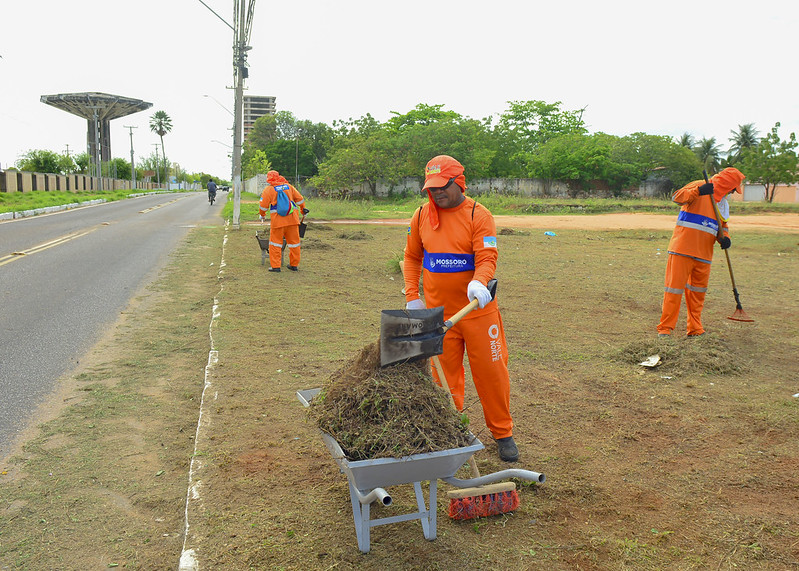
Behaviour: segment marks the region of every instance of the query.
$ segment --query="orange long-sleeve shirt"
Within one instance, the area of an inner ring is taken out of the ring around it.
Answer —
[[[404,257],[406,299],[410,301],[419,297],[419,277],[424,271],[423,282],[425,302],[428,308],[444,306],[444,319],[448,318],[468,304],[467,289],[470,281],[477,280],[486,285],[494,275],[498,256],[495,223],[490,211],[469,197],[465,197],[464,201],[456,207],[448,209],[438,209],[439,227],[434,231],[429,220],[429,209],[433,207],[429,202],[417,209],[412,218],[408,231]],[[497,302],[493,301],[484,308],[474,310],[463,319],[470,319],[494,310]]]
[[[681,210],[668,248],[669,252],[693,257],[708,262],[712,261],[714,247],[718,231],[718,224],[712,203],[713,195],[699,195],[698,187],[705,183],[702,179],[689,183],[672,194],[672,201],[681,205]],[[721,220],[723,234],[728,235],[726,221]]]
[[[277,228],[294,225],[300,225],[300,220],[298,210],[294,210],[286,216],[281,216],[277,214],[277,192],[273,185],[267,185],[262,192],[261,198],[259,204],[259,212],[260,216],[265,216],[268,211],[270,214],[270,223],[272,227]],[[301,210],[304,206],[304,198],[291,184],[284,184],[285,190],[290,200]]]

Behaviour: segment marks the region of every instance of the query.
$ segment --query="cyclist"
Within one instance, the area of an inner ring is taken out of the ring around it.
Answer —
[[[208,194],[209,203],[212,204],[214,202],[217,190],[217,186],[215,182],[211,178],[207,184]]]

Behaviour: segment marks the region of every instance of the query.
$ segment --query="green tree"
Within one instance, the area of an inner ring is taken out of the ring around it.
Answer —
[[[137,179],[142,180],[145,178],[143,174],[144,171],[152,171],[156,172],[157,180],[166,181],[166,177],[167,175],[165,167],[167,158],[159,157],[157,150],[153,150],[149,156],[139,159],[136,166],[137,172]]]
[[[716,172],[720,164],[720,148],[714,137],[708,138],[703,138],[699,140],[693,149],[703,166],[705,170],[712,174]]]
[[[77,172],[84,174],[88,174],[89,170],[92,160],[88,153],[83,152],[79,154],[74,157],[74,161],[76,166]]]
[[[527,171],[526,165],[539,146],[556,137],[568,134],[582,134],[586,132],[582,116],[584,109],[573,111],[560,110],[561,102],[549,103],[537,100],[529,101],[508,101],[509,108],[500,115],[495,131],[496,152],[493,161],[492,171],[495,176],[524,176]]]
[[[131,163],[122,158],[115,158],[104,165],[103,171],[105,176],[109,176],[120,179],[131,179]]]
[[[681,135],[676,141],[679,146],[685,147],[692,150],[695,145],[695,141],[693,135],[686,132]]]
[[[773,201],[777,184],[792,184],[799,181],[799,166],[795,150],[797,146],[795,133],[790,133],[787,140],[781,140],[778,131],[781,123],[777,122],[768,135],[760,140],[757,146],[743,149],[740,168],[750,181],[763,184],[765,188],[765,199],[769,202]]]
[[[167,181],[168,171],[168,163],[166,162],[165,151],[163,140],[164,135],[168,134],[172,129],[172,124],[171,119],[166,112],[160,110],[157,111],[151,116],[149,125],[152,132],[158,134],[160,138],[164,170],[164,176],[161,180],[165,182]]]
[[[18,160],[14,163],[19,170],[31,172],[63,174],[63,156],[49,150],[30,150]]]
[[[669,187],[673,190],[695,179],[696,172],[702,169],[697,157],[690,149],[676,143],[669,136],[652,135],[640,132],[616,139],[612,156],[615,161],[630,166],[630,175],[638,179],[631,180],[629,184],[637,184],[651,177],[671,181]]]
[[[245,180],[250,178],[258,174],[264,174],[273,168],[265,152],[259,149],[253,151],[252,157],[245,161],[243,159],[243,176]]]
[[[319,165],[319,173],[308,182],[330,195],[345,198],[350,188],[364,182],[368,184],[372,195],[376,195],[376,184],[381,180],[390,182],[398,180],[401,176],[400,166],[404,157],[395,140],[385,130],[377,130],[368,135],[358,133],[337,139],[325,162]]]
[[[752,122],[748,124],[738,125],[738,131],[731,130],[732,137],[728,138],[732,144],[728,152],[728,163],[731,165],[739,161],[744,150],[754,148],[758,143],[758,138],[759,134]]]

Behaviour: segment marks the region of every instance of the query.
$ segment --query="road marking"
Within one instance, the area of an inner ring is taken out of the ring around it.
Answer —
[[[33,247],[27,250],[15,252],[0,258],[0,266],[4,265],[28,255],[34,254],[45,250],[65,243],[88,234],[98,229],[101,226],[97,226],[86,230],[66,235]]]
[[[172,204],[185,197],[180,197],[175,199],[174,199],[165,203],[159,204],[149,208],[139,211],[139,213],[148,213],[159,208]]]

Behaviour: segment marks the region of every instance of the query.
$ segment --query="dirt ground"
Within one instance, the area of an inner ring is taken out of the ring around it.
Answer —
[[[175,569],[189,547],[200,569],[320,569],[526,570],[795,569],[799,566],[799,398],[796,355],[799,350],[799,215],[746,216],[732,219],[733,257],[744,306],[757,322],[748,325],[727,320],[734,307],[723,257],[713,268],[705,313],[706,337],[658,340],[653,331],[659,312],[666,248],[675,216],[637,215],[496,217],[501,229],[498,297],[509,342],[512,412],[522,459],[514,467],[546,473],[543,485],[517,481],[521,505],[514,513],[464,522],[448,519],[445,483],[438,492],[436,540],[425,541],[420,521],[401,521],[372,528],[369,554],[358,549],[348,484],[297,398],[296,391],[320,386],[335,370],[379,335],[379,310],[402,308],[401,277],[392,262],[403,251],[405,221],[315,223],[308,228],[299,272],[266,273],[253,233],[257,223],[204,242],[224,244],[223,259],[211,248],[196,262],[189,256],[145,307],[146,330],[137,335],[140,315],[130,315],[111,349],[106,343],[90,361],[101,369],[102,388],[119,392],[109,403],[96,402],[80,378],[86,417],[77,416],[80,430],[49,428],[0,482],[0,569]],[[474,456],[483,474],[506,469],[485,427],[478,399],[467,379],[467,408],[471,429],[486,447]],[[417,509],[411,485],[390,486],[393,506],[372,506],[372,518],[399,516]],[[195,337],[206,342],[211,315],[215,357],[204,383]],[[114,448],[90,459],[76,441],[99,434]],[[193,457],[191,499],[186,509],[187,475]],[[639,365],[655,353],[662,359],[656,368]],[[77,465],[73,483],[66,484],[65,466]],[[184,508],[190,524],[182,552]],[[187,278],[199,284],[196,293],[182,285]],[[66,397],[62,404],[66,415],[73,403]],[[194,442],[198,408],[203,413]]]
[[[498,227],[557,229],[573,229],[578,228],[600,230],[644,229],[663,230],[673,230],[676,215],[629,213],[615,213],[611,214],[590,215],[516,216],[498,215],[494,217]],[[799,232],[799,214],[768,214],[760,215],[739,216],[732,218],[730,224],[732,228],[768,230],[792,232]],[[380,225],[407,225],[407,220],[392,219],[391,220],[355,221],[327,221],[334,224],[368,223]]]

